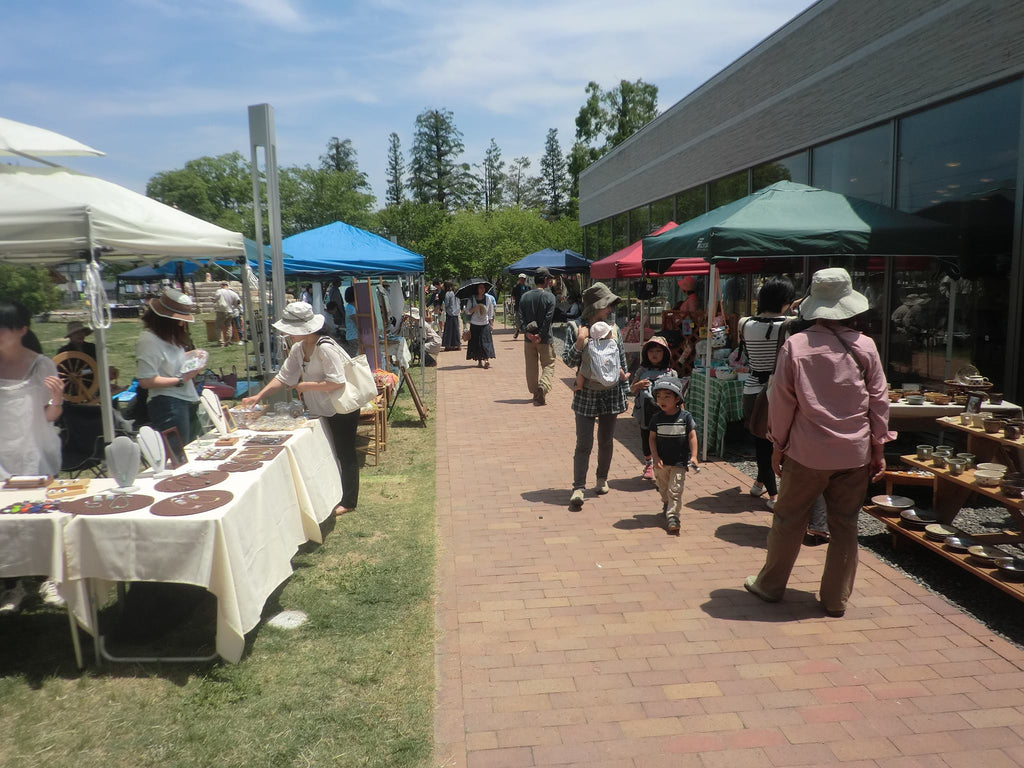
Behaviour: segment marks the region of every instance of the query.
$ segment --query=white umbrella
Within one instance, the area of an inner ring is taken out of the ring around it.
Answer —
[[[0,155],[25,157],[49,165],[55,165],[40,158],[44,156],[103,156],[105,153],[61,134],[31,125],[0,117]]]

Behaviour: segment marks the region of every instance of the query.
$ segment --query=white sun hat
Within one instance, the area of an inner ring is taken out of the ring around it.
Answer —
[[[864,295],[854,290],[850,274],[844,268],[827,268],[816,271],[812,277],[810,294],[800,305],[800,316],[810,321],[816,319],[844,320],[867,311],[869,307],[869,301]]]
[[[306,302],[299,301],[288,304],[284,309],[281,319],[273,324],[274,328],[284,334],[291,336],[300,336],[315,333],[323,327],[324,321],[324,316],[313,312],[312,306]]]

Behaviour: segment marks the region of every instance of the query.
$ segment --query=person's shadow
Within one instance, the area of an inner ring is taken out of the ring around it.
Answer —
[[[767,545],[767,535],[769,527],[736,522],[723,525],[718,527],[715,532],[716,538],[739,546],[766,549]]]
[[[613,523],[613,527],[622,530],[634,530],[650,528],[665,528],[666,520],[664,516],[658,513],[652,514],[640,514],[638,513],[629,518],[624,518]]]
[[[763,502],[759,504],[756,499],[734,488],[729,488],[711,494],[695,498],[688,502],[686,506],[696,510],[721,514],[732,514],[746,512],[760,511],[764,509]]]
[[[731,620],[779,623],[798,621],[810,618],[824,617],[823,611],[814,594],[805,590],[788,588],[783,601],[776,603],[766,603],[740,586],[738,589],[718,589],[711,591],[708,601],[699,606],[709,617]]]
[[[546,488],[523,492],[521,496],[526,502],[533,503],[541,503],[556,506],[569,507],[569,492],[564,488]]]

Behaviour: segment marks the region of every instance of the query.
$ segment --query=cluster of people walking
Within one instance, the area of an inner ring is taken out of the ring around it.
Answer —
[[[826,615],[843,616],[857,569],[857,518],[869,481],[879,479],[885,467],[883,445],[896,437],[889,429],[887,385],[874,341],[856,329],[856,318],[868,309],[868,299],[853,289],[849,273],[837,268],[815,272],[807,297],[797,300],[793,284],[784,278],[768,279],[758,294],[758,313],[741,321],[738,331],[742,343],[739,352],[750,371],[743,390],[745,420],[754,440],[757,476],[748,493],[763,498],[773,515],[764,567],[743,584],[748,591],[769,603],[781,600],[805,536],[829,545],[819,594]],[[639,366],[629,374],[624,342],[611,315],[621,299],[599,281],[582,292],[579,320],[567,322],[561,360],[576,373],[571,385],[575,435],[568,502],[571,509],[580,510],[588,499],[588,476],[596,439],[596,468],[592,494],[608,494],[617,419],[632,404],[643,457],[642,478],[655,481],[666,531],[677,535],[682,527],[686,473],[699,470],[697,425],[686,407],[688,380],[678,378],[666,339],[656,335],[642,343]],[[526,385],[534,406],[547,406],[555,375],[556,350],[552,327],[557,310],[550,272],[540,267],[530,278],[521,274],[512,295],[514,337],[523,336]],[[468,301],[469,327],[459,337],[460,301],[450,283],[444,287],[445,347],[458,349],[460,337],[469,341],[467,358],[486,368],[495,355],[492,336],[495,302],[482,283]]]

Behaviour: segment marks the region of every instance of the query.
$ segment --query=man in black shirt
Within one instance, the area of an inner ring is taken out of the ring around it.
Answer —
[[[512,289],[510,293],[513,305],[515,330],[514,334],[514,338],[518,338],[521,328],[519,322],[519,307],[522,296],[531,289],[526,285],[527,275],[521,272],[518,276],[518,282]]]
[[[525,334],[525,352],[527,385],[535,405],[546,405],[546,393],[551,389],[554,374],[555,358],[551,334],[551,326],[555,309],[555,297],[547,288],[552,283],[551,273],[542,267],[537,269],[534,275],[535,288],[523,294],[519,303],[519,323]]]

